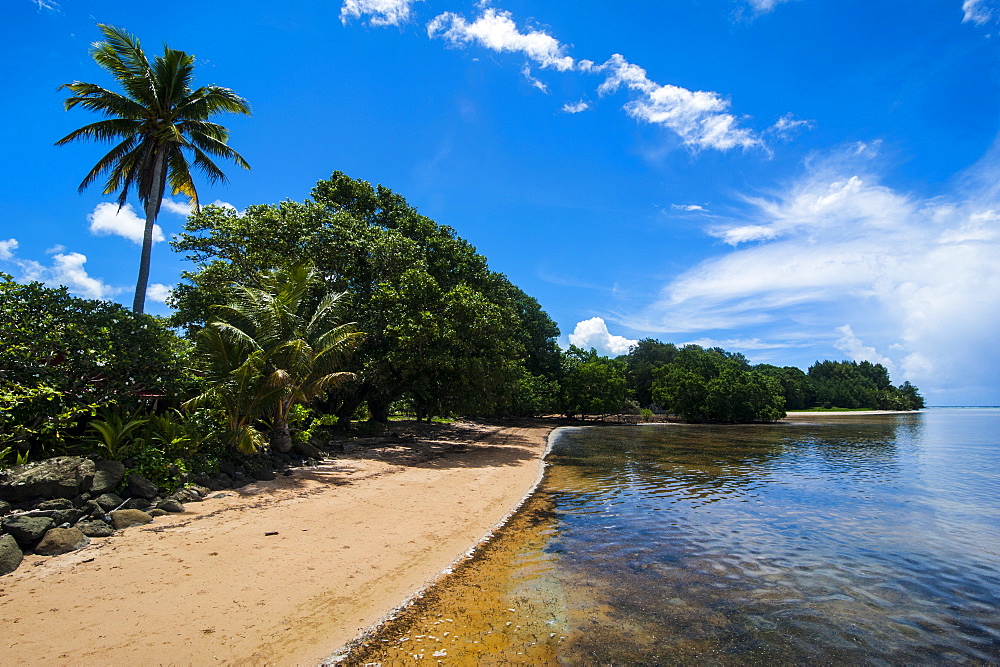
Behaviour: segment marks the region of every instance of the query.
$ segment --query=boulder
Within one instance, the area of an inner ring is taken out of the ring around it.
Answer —
[[[0,516],[5,515],[11,511],[12,507],[8,502],[0,500]]]
[[[128,527],[150,523],[154,519],[149,514],[141,510],[135,509],[124,509],[111,512],[111,518],[112,526],[117,530],[123,529]]]
[[[21,502],[35,498],[72,498],[90,489],[96,469],[93,461],[79,457],[62,456],[35,462],[22,466],[16,466],[0,471],[0,499],[12,502]]]
[[[100,508],[107,512],[117,509],[120,506],[126,501],[120,497],[111,493],[104,493],[96,498],[94,501]]]
[[[154,508],[147,511],[150,516],[156,518],[156,517],[165,516],[169,514],[167,511],[158,508]]]
[[[0,535],[0,575],[8,574],[17,569],[23,559],[23,553],[13,535]]]
[[[158,492],[157,486],[147,479],[137,473],[133,472],[128,478],[127,487],[128,491],[133,497],[140,498],[151,499],[157,496]]]
[[[5,531],[10,534],[22,545],[34,545],[53,525],[53,520],[48,517],[37,517],[21,515],[5,517],[2,521],[2,526]]]
[[[72,500],[61,498],[44,501],[38,504],[35,509],[42,510],[62,510],[73,509],[74,507]]]
[[[168,498],[157,503],[156,508],[157,509],[172,513],[183,513],[185,510],[184,505],[175,499]]]
[[[52,511],[50,515],[55,526],[60,526],[64,524],[73,524],[80,520],[84,515],[84,511],[81,509],[69,508],[71,509],[58,510]]]
[[[232,478],[228,475],[224,473],[218,473],[209,479],[209,484],[205,485],[212,491],[218,491],[230,488],[232,488],[233,482]]]
[[[247,485],[255,482],[256,480],[240,473],[237,473],[233,478],[232,488],[240,488]]]
[[[232,462],[228,461],[220,461],[219,466],[220,472],[230,477],[232,477],[236,474],[237,470],[236,466]]]
[[[107,537],[112,535],[114,530],[110,524],[102,520],[96,519],[92,519],[78,522],[75,527],[84,535],[88,537]]]
[[[131,498],[124,503],[121,509],[126,509],[145,510],[153,505],[150,501],[144,498]]]
[[[90,543],[90,539],[77,528],[57,528],[50,529],[35,548],[34,552],[39,555],[50,556],[59,555],[83,548]]]
[[[274,480],[276,476],[272,470],[265,468],[260,469],[251,471],[251,475],[255,480],[262,481],[267,481]]]
[[[96,469],[91,492],[94,496],[113,491],[121,482],[125,473],[125,467],[123,463],[119,461],[109,460],[102,460],[95,463]]]
[[[323,459],[325,455],[323,452],[311,444],[303,442],[294,442],[292,448],[293,451],[305,457],[313,458],[319,460]]]
[[[177,490],[166,499],[169,500],[175,500],[180,503],[191,502],[200,502],[202,499],[202,495],[196,490],[190,487],[186,487]]]

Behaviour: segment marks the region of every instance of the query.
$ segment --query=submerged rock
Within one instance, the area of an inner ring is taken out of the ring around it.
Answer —
[[[62,456],[10,468],[0,471],[0,499],[12,502],[21,502],[36,498],[72,498],[91,488],[96,469],[93,461],[79,457]]]
[[[90,539],[82,533],[78,528],[54,528],[48,531],[33,551],[37,554],[49,556],[59,555],[83,548],[90,543]]]
[[[11,535],[0,535],[0,575],[4,575],[12,572],[17,569],[23,559],[23,553],[15,538]]]

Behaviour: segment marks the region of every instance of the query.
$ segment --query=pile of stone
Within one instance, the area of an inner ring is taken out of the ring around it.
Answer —
[[[86,458],[62,456],[0,471],[0,576],[12,572],[20,565],[26,553],[47,556],[57,555],[86,547],[92,537],[106,537],[123,528],[151,522],[155,516],[184,511],[183,502],[201,501],[210,489],[190,485],[167,497],[150,481],[133,472],[125,479],[125,467],[121,462],[106,460],[94,461]]]

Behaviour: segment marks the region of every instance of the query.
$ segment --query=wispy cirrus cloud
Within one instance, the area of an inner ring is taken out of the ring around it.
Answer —
[[[989,4],[986,0],[963,0],[961,8],[963,13],[963,22],[970,22],[976,25],[983,25],[991,21],[995,18],[996,12],[995,8]]]
[[[724,225],[715,224],[707,231],[735,248],[695,266],[668,282],[658,299],[642,314],[621,321],[633,329],[664,332],[752,331],[763,340],[783,338],[782,331],[793,328],[803,337],[819,340],[856,358],[863,357],[898,368],[904,377],[944,393],[954,386],[991,386],[992,369],[1000,366],[1000,354],[993,342],[1000,323],[1000,196],[995,185],[1000,175],[1000,147],[973,168],[945,195],[923,199],[882,184],[872,159],[873,151],[852,146],[826,160],[817,160],[798,181],[766,197],[745,197],[745,215]]]
[[[410,21],[412,14],[412,5],[419,0],[344,0],[340,14],[341,21],[345,24],[353,19],[361,19],[367,16],[371,26],[397,26]]]

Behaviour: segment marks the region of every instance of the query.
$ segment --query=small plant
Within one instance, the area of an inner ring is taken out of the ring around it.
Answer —
[[[641,418],[645,421],[651,421],[654,415],[653,410],[645,408],[640,411]]]
[[[101,419],[89,421],[89,428],[96,432],[97,436],[90,440],[95,443],[102,454],[113,460],[120,460],[126,457],[134,448],[137,443],[132,434],[146,424],[149,419],[136,416],[126,417],[106,409],[101,412]]]

